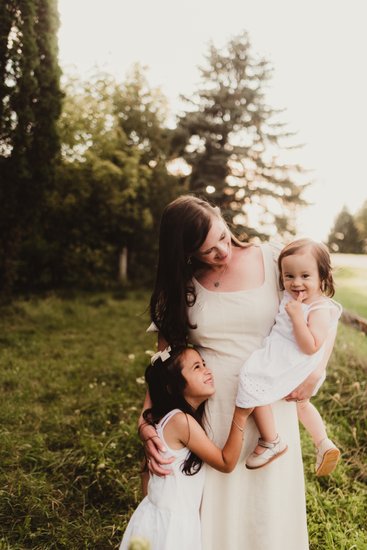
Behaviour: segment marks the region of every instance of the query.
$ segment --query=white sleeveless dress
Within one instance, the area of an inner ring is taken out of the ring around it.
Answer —
[[[289,293],[285,292],[279,308],[274,327],[266,338],[262,347],[254,352],[245,363],[241,369],[236,404],[241,407],[247,408],[270,404],[282,398],[290,393],[310,375],[320,364],[325,351],[326,341],[316,353],[309,355],[301,351],[296,341],[291,320],[285,309],[286,304],[292,299]],[[342,309],[341,305],[328,297],[323,297],[309,304],[302,303],[303,316],[306,322],[311,311],[326,309],[331,312],[330,331],[335,331]],[[318,390],[324,379],[322,378],[315,389],[314,394]]]
[[[148,493],[133,514],[126,529],[119,550],[128,550],[129,544],[132,537],[140,537],[149,541],[151,550],[201,550],[201,531],[199,511],[202,496],[206,465],[202,465],[198,473],[188,476],[181,471],[181,466],[190,451],[186,447],[179,450],[170,449],[164,438],[164,428],[173,415],[182,411],[175,409],[167,414],[156,426],[157,433],[167,448],[167,452],[162,455],[166,457],[175,456],[175,461],[166,467],[173,469],[173,474],[161,477],[151,474],[148,485]]]
[[[264,468],[257,470],[247,470],[244,464],[245,459],[255,447],[259,434],[251,416],[246,427],[243,447],[239,463],[231,474],[223,474],[207,466],[201,510],[201,519],[203,550],[308,550],[308,542],[303,469],[296,407],[294,402],[278,401],[272,406],[278,429],[288,444],[289,450],[283,457]],[[197,296],[196,304],[188,310],[191,322],[197,324],[197,328],[190,331],[190,341],[196,345],[214,375],[216,393],[208,402],[207,410],[208,434],[218,446],[223,446],[228,436],[237,392],[239,373],[244,362],[254,350],[260,348],[273,325],[279,305],[276,258],[279,251],[267,244],[261,246],[263,255],[265,279],[260,287],[249,290],[230,292],[208,291],[194,279]]]

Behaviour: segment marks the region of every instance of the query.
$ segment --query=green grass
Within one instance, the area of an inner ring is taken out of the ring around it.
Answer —
[[[334,273],[336,284],[336,292],[335,299],[341,303],[345,309],[362,317],[367,319],[367,269],[351,267],[337,267]]]
[[[302,443],[307,485],[308,524],[309,528],[311,550],[327,549],[362,550],[367,549],[367,536],[365,519],[367,515],[367,421],[367,340],[364,334],[340,323],[337,339],[332,357],[329,363],[327,380],[313,401],[321,413],[328,427],[329,435],[338,445],[342,452],[342,460],[334,474],[325,478],[315,478],[313,471],[315,458],[312,444],[307,434],[302,429]]]
[[[51,549],[117,549],[126,523],[141,497],[139,475],[141,447],[136,434],[136,424],[144,392],[142,377],[148,358],[146,351],[154,347],[154,335],[146,334],[148,294],[142,292],[130,292],[125,295],[102,294],[78,294],[73,297],[49,296],[18,301],[2,309],[0,337],[1,349],[0,368],[0,550]],[[313,473],[314,453],[309,438],[302,433],[307,487],[307,500],[311,549],[366,549],[365,520],[367,516],[366,463],[367,444],[366,411],[367,340],[363,335],[341,325],[327,380],[315,401],[329,426],[330,434],[343,450],[343,459],[335,474],[329,478],[316,479]]]
[[[127,516],[139,498],[139,467],[141,452],[136,435],[137,407],[142,403],[143,387],[140,383],[148,357],[145,352],[154,338],[145,333],[147,296],[134,293],[123,299],[106,294],[80,296],[75,299],[62,299],[56,296],[15,303],[2,313],[1,330],[0,388],[2,405],[0,413],[0,537],[14,549],[104,549],[117,547]]]

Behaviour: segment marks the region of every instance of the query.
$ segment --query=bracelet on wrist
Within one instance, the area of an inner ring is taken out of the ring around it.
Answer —
[[[244,432],[244,427],[242,427],[233,419],[232,418],[232,423],[242,432]]]

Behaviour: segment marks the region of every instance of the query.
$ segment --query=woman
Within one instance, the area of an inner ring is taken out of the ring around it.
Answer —
[[[158,268],[155,287],[151,300],[151,317],[159,332],[159,348],[187,340],[196,346],[214,375],[217,392],[208,402],[206,414],[209,434],[218,446],[223,446],[229,432],[236,396],[240,367],[253,351],[261,346],[273,325],[279,302],[276,261],[277,251],[268,244],[254,245],[241,243],[231,234],[218,209],[200,199],[190,196],[182,196],[167,206],[162,217],[160,233]],[[304,550],[308,549],[303,472],[296,407],[294,401],[309,397],[324,369],[330,350],[329,345],[323,363],[306,381],[284,400],[275,403],[273,409],[277,426],[288,443],[289,451],[267,468],[252,471],[245,468],[244,461],[256,444],[258,432],[250,417],[246,428],[242,452],[238,465],[231,474],[225,475],[210,468],[207,472],[201,510],[203,550]],[[157,451],[162,449],[162,445],[151,427],[144,424],[142,418],[139,423],[140,434],[144,442],[150,470],[161,475],[168,474],[160,465],[166,464]],[[143,408],[150,406],[148,394]]]

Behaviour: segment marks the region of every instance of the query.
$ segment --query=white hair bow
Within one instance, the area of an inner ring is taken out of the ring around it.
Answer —
[[[162,362],[166,361],[170,356],[171,349],[170,345],[163,350],[156,353],[151,357],[151,365],[154,365],[155,361],[159,358],[160,358]]]

